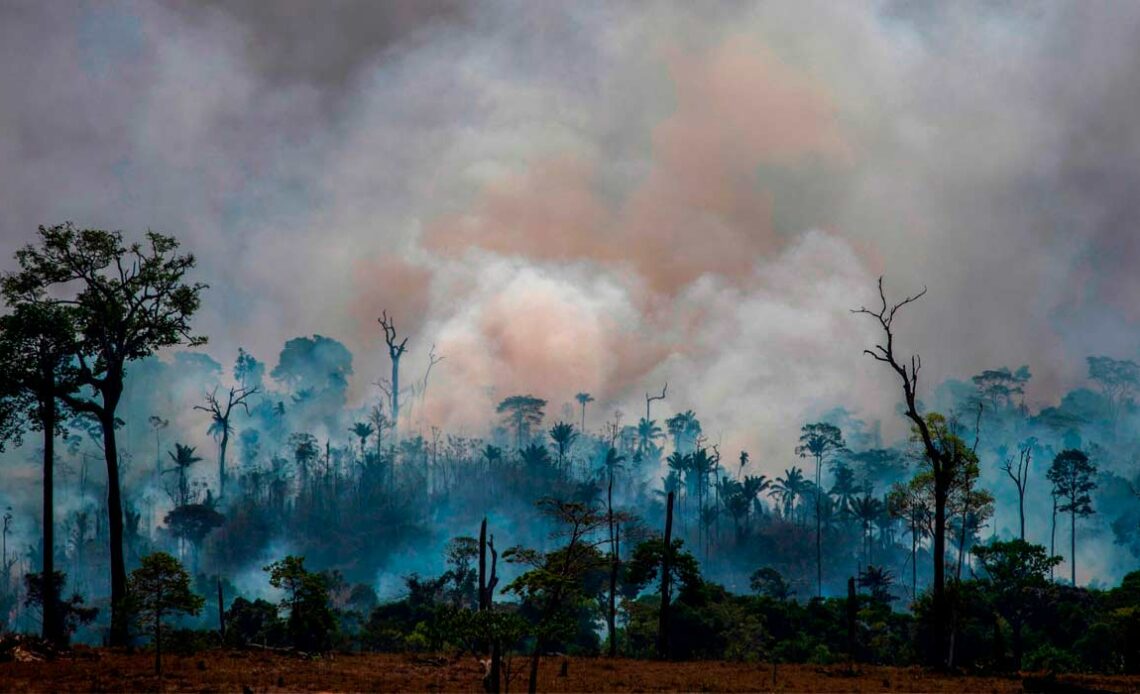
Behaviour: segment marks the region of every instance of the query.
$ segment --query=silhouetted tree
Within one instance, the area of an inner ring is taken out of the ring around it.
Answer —
[[[581,420],[580,427],[583,432],[586,432],[585,415],[586,406],[589,402],[593,402],[594,400],[593,396],[586,392],[580,392],[576,394],[575,398],[581,407]]]
[[[1002,468],[1013,482],[1016,488],[1018,496],[1019,526],[1020,533],[1019,537],[1023,542],[1025,538],[1025,497],[1032,458],[1032,452],[1037,441],[1031,437],[1019,446],[1016,458],[1012,455],[1007,456],[1003,462]]]
[[[209,432],[218,443],[219,448],[218,469],[219,495],[225,494],[226,468],[226,454],[230,437],[233,431],[231,417],[235,407],[242,407],[248,416],[249,412],[248,399],[260,391],[256,386],[252,387],[238,386],[229,388],[224,405],[219,399],[216,386],[211,392],[206,394],[206,405],[196,405],[194,409],[206,412],[211,415],[211,424]]]
[[[556,446],[558,451],[558,465],[560,473],[564,472],[565,455],[566,451],[573,442],[577,435],[571,424],[560,421],[551,428],[549,435]]]
[[[127,589],[123,537],[123,508],[115,430],[116,412],[122,396],[127,363],[150,355],[159,348],[178,344],[203,345],[206,338],[191,334],[189,320],[199,307],[199,296],[204,285],[183,283],[183,277],[196,265],[193,255],[179,255],[175,238],[148,231],[145,243],[124,244],[121,233],[77,228],[70,223],[56,226],[39,228],[40,244],[26,246],[15,254],[21,270],[5,280],[21,294],[46,296],[51,303],[73,307],[75,324],[80,338],[76,352],[78,382],[89,389],[89,395],[63,395],[64,401],[75,410],[95,416],[101,426],[108,487],[107,503],[111,582],[111,644],[124,646],[128,637],[128,624],[122,605]],[[66,293],[74,285],[75,293]]]
[[[827,423],[820,422],[805,425],[801,428],[800,443],[794,451],[802,458],[812,458],[815,462],[816,557],[817,571],[817,597],[822,597],[822,562],[821,495],[822,491],[821,472],[823,462],[846,448],[840,428]]]
[[[292,645],[299,650],[307,652],[324,652],[332,646],[332,634],[335,628],[335,618],[329,604],[328,581],[325,575],[308,571],[304,565],[304,557],[290,555],[279,561],[266,566],[263,570],[270,574],[270,586],[283,590],[285,594],[281,601],[281,607],[288,611],[287,629]]]
[[[996,541],[988,545],[975,546],[972,551],[981,564],[988,586],[992,592],[994,609],[1009,623],[1012,634],[1012,645],[1015,670],[1021,670],[1023,650],[1023,626],[1037,605],[1043,601],[1043,593],[1047,585],[1046,574],[1061,561],[1060,557],[1046,555],[1044,547],[1028,543],[1023,540],[1014,540],[1008,542]]]
[[[402,340],[398,339],[394,318],[387,315],[384,310],[381,317],[377,319],[384,333],[385,342],[389,353],[391,367],[390,392],[389,391],[391,417],[394,434],[398,430],[400,409],[399,398],[401,393],[399,382],[399,366],[401,358],[406,351],[407,337]]]
[[[200,611],[205,600],[192,592],[189,575],[178,561],[167,553],[158,552],[143,557],[140,567],[130,573],[129,592],[135,615],[143,629],[151,636],[155,649],[155,673],[161,675],[162,632],[165,618],[181,613],[195,615]]]
[[[516,448],[522,449],[525,442],[529,442],[531,430],[540,427],[544,415],[543,408],[548,404],[545,400],[529,395],[514,395],[506,398],[500,402],[496,409],[499,414],[504,415],[504,424],[514,431],[515,435]]]
[[[18,284],[6,278],[0,282],[3,298],[12,307],[12,312],[0,318],[0,419],[0,451],[6,439],[21,443],[22,430],[25,426],[42,431],[42,518],[41,571],[44,576],[55,576],[54,502],[55,439],[69,412],[58,404],[63,394],[73,394],[77,386],[77,376],[73,360],[77,347],[73,310],[46,302],[37,291],[21,296],[13,285]],[[42,607],[43,611],[42,636],[46,641],[61,643],[64,634],[55,582],[49,582],[43,586]]]
[[[895,351],[894,321],[900,309],[924,296],[927,289],[888,305],[880,276],[878,286],[881,305],[876,311],[862,307],[852,312],[873,317],[883,332],[885,342],[863,352],[876,360],[887,364],[899,378],[904,397],[905,415],[913,423],[931,468],[934,503],[932,603],[933,601],[933,628],[937,637],[929,655],[932,661],[940,660],[947,651],[942,642],[946,637],[945,570],[946,506],[959,452],[956,446],[941,448],[918,409],[917,392],[922,359],[917,355],[900,360]]]
[[[1097,468],[1083,451],[1067,449],[1057,455],[1047,473],[1047,477],[1053,485],[1054,494],[1061,503],[1056,510],[1062,513],[1069,513],[1071,518],[1071,547],[1070,558],[1071,582],[1075,586],[1076,561],[1075,556],[1075,523],[1078,516],[1084,517],[1093,514],[1090,492],[1095,489],[1097,485],[1094,478]]]

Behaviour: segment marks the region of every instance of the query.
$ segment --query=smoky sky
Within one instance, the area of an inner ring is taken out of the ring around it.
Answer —
[[[596,394],[598,422],[620,408],[627,423],[643,412],[644,394],[669,381],[669,397],[654,414],[694,409],[725,448],[748,447],[764,470],[787,466],[800,422],[839,404],[891,427],[897,384],[860,352],[876,335],[848,310],[873,301],[875,278],[884,273],[889,292],[930,291],[903,316],[900,340],[924,357],[926,385],[991,368],[1029,364],[1035,376],[1029,399],[1042,404],[1083,380],[1085,355],[1137,356],[1138,237],[1134,228],[1140,160],[1137,6],[1117,3],[852,3],[200,2],[6,2],[0,8],[0,253],[32,240],[37,225],[73,220],[79,225],[174,234],[200,259],[196,278],[211,284],[196,327],[212,339],[206,351],[227,365],[242,345],[272,365],[285,340],[312,333],[336,337],[355,353],[352,402],[372,400],[386,363],[375,318],[386,308],[410,339],[405,368],[420,374],[432,344],[446,359],[432,371],[433,393],[419,412],[420,422],[479,432],[499,397],[525,391],[550,399],[552,414],[582,389]]]

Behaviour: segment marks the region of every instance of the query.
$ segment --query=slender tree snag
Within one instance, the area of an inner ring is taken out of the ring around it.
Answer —
[[[648,393],[645,394],[646,404],[646,413],[645,418],[647,421],[651,421],[650,410],[651,402],[665,399],[668,385],[666,381],[660,395],[654,395],[652,396]]]
[[[670,491],[667,497],[665,530],[661,569],[661,600],[657,644],[658,658],[666,659],[669,655],[669,621],[670,599],[670,584],[672,549],[671,545],[672,535],[674,492]]]
[[[485,611],[488,607],[486,580],[486,552],[487,548],[486,543],[487,537],[486,533],[487,527],[487,520],[485,516],[481,523],[479,539],[479,573],[478,577],[479,585],[478,606],[480,611]]]
[[[589,402],[593,402],[594,400],[593,396],[585,392],[580,392],[575,396],[581,407],[581,418],[580,429],[584,434],[586,431],[585,414],[586,406]]]
[[[260,391],[258,387],[247,388],[243,387],[230,387],[224,406],[217,397],[217,386],[210,392],[206,394],[206,405],[196,405],[194,409],[209,413],[212,418],[211,432],[219,442],[218,474],[219,484],[219,496],[224,494],[227,475],[226,470],[226,455],[229,439],[232,429],[230,421],[234,408],[240,406],[245,410],[246,415],[250,414],[247,399]]]
[[[616,586],[619,563],[618,554],[617,537],[612,506],[612,497],[614,477],[613,472],[614,466],[610,466],[607,494],[607,522],[608,526],[611,556],[607,619],[608,634],[609,640],[608,654],[611,658],[616,657]]]
[[[223,643],[225,643],[226,631],[223,588],[220,576],[217,579],[217,596],[218,600],[219,628],[220,636]]]
[[[933,473],[935,507],[933,541],[933,577],[932,592],[934,631],[937,637],[932,649],[932,660],[939,662],[947,651],[944,647],[946,638],[945,581],[946,507],[953,475],[951,452],[940,450],[926,421],[917,409],[917,391],[922,363],[919,355],[901,359],[895,353],[893,322],[899,310],[925,295],[927,288],[894,304],[888,304],[883,288],[883,280],[881,276],[877,284],[882,305],[877,311],[862,307],[852,311],[857,314],[865,314],[874,318],[885,335],[885,343],[863,351],[876,360],[887,364],[899,377],[904,395],[905,415],[913,423],[922,443]]]
[[[1018,494],[1018,504],[1020,527],[1020,540],[1025,541],[1025,509],[1024,505],[1033,447],[1036,443],[1034,439],[1029,439],[1019,447],[1016,463],[1013,456],[1008,457],[1003,464],[1002,468],[1014,483]]]
[[[399,366],[400,360],[406,350],[407,337],[397,343],[397,334],[394,319],[389,317],[384,310],[378,321],[384,332],[385,341],[388,348],[391,364],[391,388],[390,392],[391,416],[394,436],[398,433],[399,413],[400,408],[399,401],[400,394],[399,379]]]

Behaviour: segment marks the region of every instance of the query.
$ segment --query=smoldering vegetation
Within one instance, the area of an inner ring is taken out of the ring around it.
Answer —
[[[348,404],[353,352],[333,337],[313,335],[288,339],[270,363],[243,349],[225,366],[202,350],[178,351],[178,343],[203,344],[188,324],[206,287],[180,283],[195,264],[170,238],[150,235],[151,255],[109,233],[64,226],[41,230],[42,246],[23,250],[3,286],[13,312],[4,317],[6,466],[2,597],[6,629],[45,633],[43,574],[45,465],[51,466],[56,539],[49,545],[59,574],[60,639],[114,644],[116,613],[130,623],[127,641],[160,634],[137,616],[143,572],[169,566],[186,600],[170,607],[167,640],[183,651],[221,644],[323,651],[336,648],[390,651],[487,650],[507,682],[524,668],[521,654],[546,652],[827,662],[845,657],[896,665],[919,661],[999,669],[1008,665],[1130,673],[1138,662],[1127,638],[1107,656],[1088,639],[1130,633],[1140,531],[1137,473],[1140,367],[1131,360],[1089,355],[1087,383],[1049,404],[1028,404],[1031,366],[997,367],[918,391],[921,360],[900,357],[893,319],[921,309],[922,294],[851,313],[850,321],[878,318],[888,340],[870,352],[904,378],[900,413],[911,422],[909,436],[887,440],[881,422],[858,419],[853,401],[801,419],[797,445],[775,462],[723,447],[706,432],[713,426],[692,409],[678,410],[668,384],[647,390],[634,415],[604,410],[589,392],[553,393],[540,381],[532,392],[498,395],[480,430],[447,431],[424,417],[433,398],[449,397],[431,381],[449,362],[424,335],[407,335],[386,310],[375,321],[376,346],[389,361],[363,405]],[[112,401],[113,355],[104,345],[138,330],[154,342],[126,357],[122,392],[113,411],[92,406]],[[68,279],[43,268],[69,265],[88,257],[74,300],[28,288]],[[124,599],[115,598],[114,550],[120,541],[131,582]],[[404,366],[404,357],[427,344],[427,368],[417,374]],[[113,433],[114,467],[106,464],[108,433]],[[1050,631],[1056,614],[1067,615],[1064,630]],[[125,522],[113,530],[116,496]],[[154,327],[178,313],[170,333]],[[57,429],[45,419],[55,401]],[[45,363],[56,379],[44,386]]]

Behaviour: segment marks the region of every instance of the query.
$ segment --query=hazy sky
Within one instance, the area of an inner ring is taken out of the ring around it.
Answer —
[[[426,420],[456,428],[485,422],[495,398],[522,391],[549,398],[553,415],[581,389],[598,396],[598,421],[620,406],[628,423],[643,411],[643,392],[671,384],[655,415],[693,408],[727,447],[748,446],[774,470],[790,458],[799,422],[837,403],[890,420],[898,385],[860,351],[875,335],[848,310],[873,299],[875,277],[885,272],[889,291],[930,291],[902,320],[904,346],[922,351],[929,383],[994,367],[1029,364],[1036,377],[1031,399],[1043,401],[1081,381],[1087,353],[1136,357],[1139,296],[1140,79],[1140,3],[881,3],[449,2],[55,2],[0,0],[0,256],[33,239],[36,225],[65,221],[138,233],[148,228],[176,235],[200,259],[198,278],[212,285],[197,324],[215,358],[230,364],[240,344],[272,364],[285,339],[314,332],[342,339],[356,354],[354,398],[371,398],[386,363],[375,318],[385,307],[411,339],[406,369],[421,373],[431,344],[447,358],[434,372]]]

